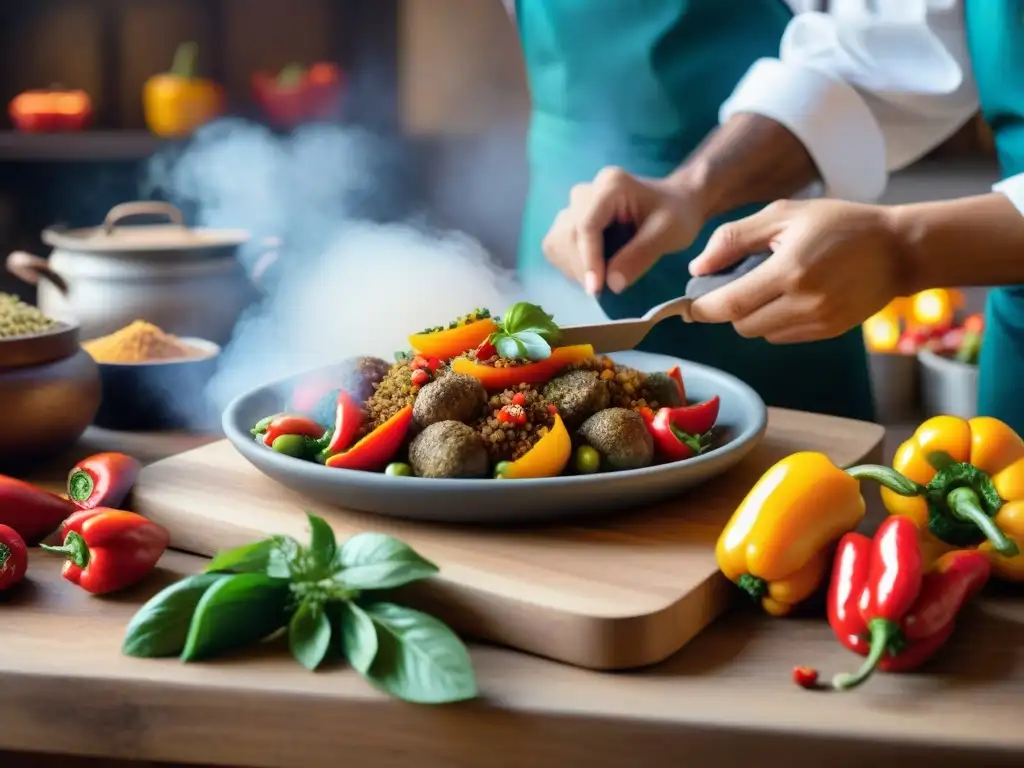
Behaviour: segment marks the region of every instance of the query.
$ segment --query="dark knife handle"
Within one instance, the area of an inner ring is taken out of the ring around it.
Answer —
[[[771,251],[748,256],[718,272],[703,276],[693,277],[688,281],[685,294],[687,298],[695,300],[738,279],[762,264],[771,256]]]

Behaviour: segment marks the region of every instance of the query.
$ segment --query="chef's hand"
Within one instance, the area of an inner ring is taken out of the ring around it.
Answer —
[[[803,342],[836,337],[863,322],[897,296],[907,294],[909,263],[885,207],[828,200],[775,202],[755,215],[718,227],[702,253],[690,263],[691,274],[702,275],[721,270],[749,254],[773,250],[771,258],[747,274],[693,302],[692,313],[697,322],[732,323],[739,335],[750,338],[762,337],[776,344]]]
[[[704,224],[698,194],[660,180],[636,177],[618,168],[609,167],[600,171],[591,182],[577,185],[571,191],[569,206],[559,213],[543,242],[543,251],[548,260],[568,277],[581,283],[589,294],[598,294],[605,284],[615,293],[620,293],[637,280],[664,255],[682,250],[691,244]],[[637,234],[606,264],[603,251],[603,230],[615,221],[628,221],[637,225]]]

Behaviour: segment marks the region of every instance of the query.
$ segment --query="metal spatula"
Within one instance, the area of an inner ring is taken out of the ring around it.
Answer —
[[[593,346],[595,353],[607,353],[634,349],[659,322],[671,317],[681,317],[687,322],[692,322],[690,308],[693,301],[737,279],[763,263],[772,254],[764,253],[749,256],[723,271],[709,275],[690,278],[686,286],[684,295],[654,307],[641,318],[618,320],[600,324],[569,326],[561,328],[560,346],[588,344]],[[614,224],[605,230],[604,241],[605,254],[608,259],[631,239],[637,230],[633,224]]]

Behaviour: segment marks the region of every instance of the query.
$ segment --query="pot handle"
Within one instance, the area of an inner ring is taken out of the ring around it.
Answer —
[[[110,235],[120,221],[127,218],[140,215],[164,216],[173,224],[177,226],[184,226],[184,218],[182,212],[172,204],[159,201],[138,201],[119,204],[112,208],[106,216],[102,225],[105,233]]]
[[[24,251],[13,251],[8,256],[6,262],[7,271],[29,285],[37,285],[41,277],[46,280],[54,286],[62,295],[67,296],[69,291],[67,283],[61,276],[50,268],[46,259]]]

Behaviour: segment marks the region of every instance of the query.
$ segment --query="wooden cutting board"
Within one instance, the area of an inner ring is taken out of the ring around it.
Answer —
[[[654,664],[672,655],[717,617],[737,593],[717,571],[713,550],[718,534],[740,501],[766,468],[785,455],[800,450],[822,450],[841,466],[880,459],[884,429],[876,424],[771,408],[767,433],[759,447],[731,472],[669,503],[575,525],[501,529],[414,523],[333,508],[311,501],[263,476],[235,451],[228,441],[221,441],[156,462],[143,470],[134,494],[134,509],[166,526],[172,532],[172,546],[204,556],[280,532],[307,540],[305,509],[327,518],[341,539],[368,529],[397,535],[440,566],[440,576],[410,588],[401,598],[444,619],[462,633],[578,666],[597,669],[626,669]]]

